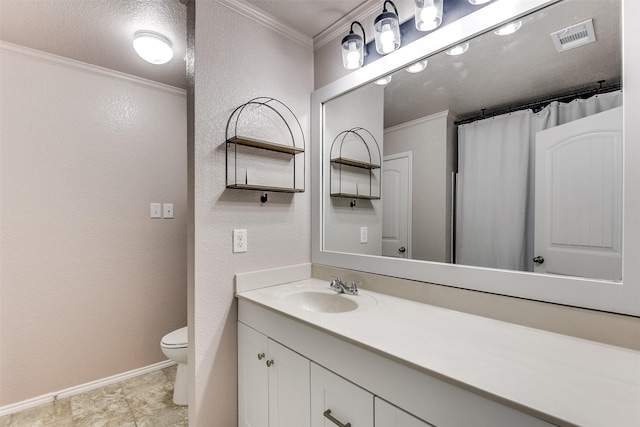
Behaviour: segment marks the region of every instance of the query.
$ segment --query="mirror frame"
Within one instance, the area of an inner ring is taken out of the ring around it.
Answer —
[[[640,2],[622,1],[623,102],[623,149],[624,155],[623,178],[623,282],[617,282],[494,269],[461,265],[335,252],[323,250],[323,161],[323,103],[390,73],[495,27],[555,3],[561,0],[497,0],[483,8],[425,36],[404,47],[313,92],[311,98],[311,114],[312,262],[336,267],[484,292],[636,316],[640,316],[640,168],[633,159],[640,159],[640,123],[637,119],[640,115],[640,28],[634,18],[640,16]]]

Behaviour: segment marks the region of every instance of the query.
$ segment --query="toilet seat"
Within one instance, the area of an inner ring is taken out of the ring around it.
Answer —
[[[188,337],[187,326],[176,330],[167,334],[162,338],[161,342],[161,346],[165,348],[170,348],[174,349],[181,348],[188,348]]]

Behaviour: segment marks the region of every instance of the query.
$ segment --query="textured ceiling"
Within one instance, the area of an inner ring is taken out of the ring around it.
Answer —
[[[316,36],[332,24],[336,22],[353,10],[362,4],[368,2],[365,0],[247,0],[247,2],[262,10],[277,19],[282,23],[295,30],[312,38]]]
[[[564,0],[524,18],[522,28],[511,36],[497,36],[491,31],[470,41],[469,51],[459,56],[449,56],[442,52],[429,58],[426,70],[417,74],[410,74],[403,70],[397,71],[389,85],[385,87],[385,128],[447,110],[459,118],[480,114],[482,109],[490,110],[550,97],[587,86],[596,87],[599,80],[606,80],[605,85],[620,82],[622,62],[621,45],[621,0]],[[597,41],[559,54],[554,47],[549,34],[589,18],[593,19]]]
[[[0,36],[1,40],[156,81],[181,88],[186,88],[185,62],[186,40],[186,7],[177,0],[0,0]],[[174,58],[164,65],[152,65],[141,59],[132,48],[133,33],[142,29],[155,31],[168,37],[173,42]]]

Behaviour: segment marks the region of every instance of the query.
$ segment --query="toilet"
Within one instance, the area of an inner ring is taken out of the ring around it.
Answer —
[[[177,372],[174,386],[173,401],[176,405],[188,405],[188,385],[187,362],[188,347],[187,336],[187,326],[166,334],[161,341],[161,349],[165,356],[177,363]]]

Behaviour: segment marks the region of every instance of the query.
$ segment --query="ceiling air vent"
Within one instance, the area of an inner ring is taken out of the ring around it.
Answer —
[[[550,34],[553,42],[558,52],[562,52],[596,41],[595,33],[592,19],[590,19],[571,26],[554,32]]]

